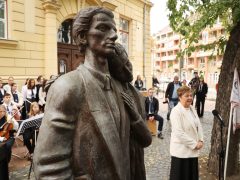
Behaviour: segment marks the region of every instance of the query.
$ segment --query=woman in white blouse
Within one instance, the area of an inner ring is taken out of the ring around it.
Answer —
[[[40,86],[38,94],[39,95],[39,99],[38,103],[40,107],[40,109],[43,113],[44,111],[44,110],[46,102],[46,93],[45,88],[44,90],[47,81],[48,80],[44,79],[41,86]]]
[[[30,109],[30,107],[31,103],[36,101],[37,99],[36,100],[37,96],[37,89],[35,84],[35,80],[33,79],[29,79],[27,83],[27,84],[26,88],[23,88],[22,91],[23,98],[25,101],[26,112],[29,113]]]
[[[173,109],[170,117],[172,128],[170,144],[171,163],[170,180],[199,180],[198,163],[198,159],[199,151],[203,146],[203,132],[201,123],[195,110],[191,105],[193,100],[192,93],[190,88],[186,86],[183,86],[177,90],[178,96],[180,101]]]

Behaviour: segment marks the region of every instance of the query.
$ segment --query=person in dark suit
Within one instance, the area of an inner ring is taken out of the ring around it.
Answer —
[[[206,95],[208,92],[208,87],[207,83],[205,83],[203,78],[201,76],[200,81],[198,88],[196,90],[196,101],[197,113],[199,117],[202,117],[204,113],[204,107]]]
[[[179,78],[180,77],[176,76],[174,77],[174,81],[169,83],[166,90],[165,95],[165,102],[168,102],[168,107],[167,120],[171,119],[170,118],[170,115],[172,108],[176,106],[177,105],[179,101],[177,92],[178,88],[180,88],[182,85],[180,81],[179,82]]]
[[[155,119],[156,120],[159,122],[158,127],[158,137],[162,139],[163,139],[162,131],[163,123],[163,119],[159,114],[158,116],[159,106],[159,102],[157,98],[153,97],[153,95],[154,89],[152,88],[151,87],[148,91],[148,96],[145,101],[145,108],[147,116],[147,120],[150,120],[151,121]]]

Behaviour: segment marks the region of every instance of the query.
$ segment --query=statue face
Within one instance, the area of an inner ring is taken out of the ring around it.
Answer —
[[[121,61],[121,65],[119,62],[119,66],[115,69],[115,78],[122,82],[131,82],[133,79],[132,68],[132,64],[128,59],[125,63],[124,61],[124,65]]]
[[[112,54],[115,53],[115,42],[117,38],[117,32],[114,20],[110,17],[107,15],[103,13],[100,13],[92,17],[92,23],[86,36],[88,44],[88,49],[92,50],[93,53],[97,55],[103,56],[107,56]]]

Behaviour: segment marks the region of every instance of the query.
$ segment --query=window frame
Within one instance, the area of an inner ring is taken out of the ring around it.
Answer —
[[[124,44],[121,37],[120,45],[121,43],[125,49],[128,54],[129,52],[129,31],[130,21],[122,17],[120,17],[119,20],[119,38],[120,36],[122,37],[123,35],[127,35],[127,45],[125,45],[125,42]],[[127,27],[128,29],[126,30],[122,28],[122,24],[121,21],[126,21],[128,26]]]
[[[4,19],[2,18],[0,18],[0,21],[4,23],[4,37],[1,37],[0,35],[0,39],[8,39],[8,5],[7,7],[8,3],[7,0],[3,0],[4,4],[5,2],[4,7]]]

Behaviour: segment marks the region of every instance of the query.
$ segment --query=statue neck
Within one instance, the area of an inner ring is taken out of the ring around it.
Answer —
[[[99,55],[94,54],[93,52],[88,49],[86,49],[85,56],[85,60],[84,64],[85,64],[93,68],[94,69],[103,73],[109,73],[108,64],[107,58]]]

